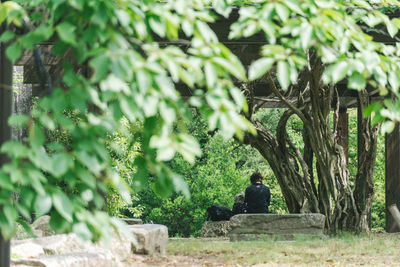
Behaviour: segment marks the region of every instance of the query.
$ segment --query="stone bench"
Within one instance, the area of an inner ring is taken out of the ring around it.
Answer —
[[[203,225],[201,231],[201,237],[225,237],[228,235],[229,231],[229,221],[205,221]]]
[[[231,217],[229,224],[230,230],[228,235],[231,241],[236,241],[259,240],[274,237],[285,239],[292,239],[297,235],[301,235],[322,236],[324,227],[325,216],[321,214],[239,214]]]

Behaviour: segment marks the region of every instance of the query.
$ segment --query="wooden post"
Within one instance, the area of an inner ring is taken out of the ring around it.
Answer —
[[[346,158],[346,162],[348,165],[348,137],[349,139],[348,132],[348,116],[347,109],[345,108],[340,108],[339,110],[337,124],[336,133],[336,137],[338,144],[342,146],[345,152]]]
[[[12,110],[12,65],[10,61],[6,58],[5,54],[6,44],[0,42],[0,146],[6,141],[11,138],[11,130],[7,123],[8,119],[11,114]],[[0,267],[6,267],[10,266],[10,241],[5,241],[0,232]],[[0,154],[0,168],[7,161],[5,155]],[[5,29],[5,23],[2,24],[4,25],[0,25],[0,35]],[[4,0],[0,1],[4,3]],[[1,186],[0,189],[1,192]]]
[[[394,219],[388,208],[394,204],[400,207],[400,164],[399,166],[400,158],[400,130],[399,123],[396,123],[395,128],[392,133],[385,135],[385,184],[386,220],[386,231],[390,233],[396,232],[400,232],[400,227],[396,224]]]

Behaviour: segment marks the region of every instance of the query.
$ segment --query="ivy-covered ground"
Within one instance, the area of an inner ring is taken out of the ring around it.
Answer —
[[[272,240],[261,242],[230,242],[226,239],[200,239],[188,238],[170,239],[167,249],[168,256],[164,258],[134,255],[126,266],[162,266],[400,266],[400,234],[392,234],[374,233],[360,236],[349,234],[343,234],[336,237],[328,237],[321,239],[299,238],[293,241],[276,241]]]

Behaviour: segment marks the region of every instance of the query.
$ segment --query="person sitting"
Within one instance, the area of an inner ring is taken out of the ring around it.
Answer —
[[[270,203],[270,196],[271,198],[270,189],[266,185],[262,184],[262,175],[258,172],[256,172],[251,175],[250,179],[251,185],[246,188],[245,193],[245,198],[244,200],[247,205],[247,213],[267,213],[269,212],[268,208]]]

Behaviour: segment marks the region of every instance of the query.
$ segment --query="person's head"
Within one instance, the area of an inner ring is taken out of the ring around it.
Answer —
[[[263,177],[262,176],[259,172],[255,172],[250,176],[250,180],[251,184],[254,184],[262,182]]]
[[[234,203],[244,203],[245,195],[242,191],[241,193],[240,193],[236,195],[235,195],[234,199]]]

